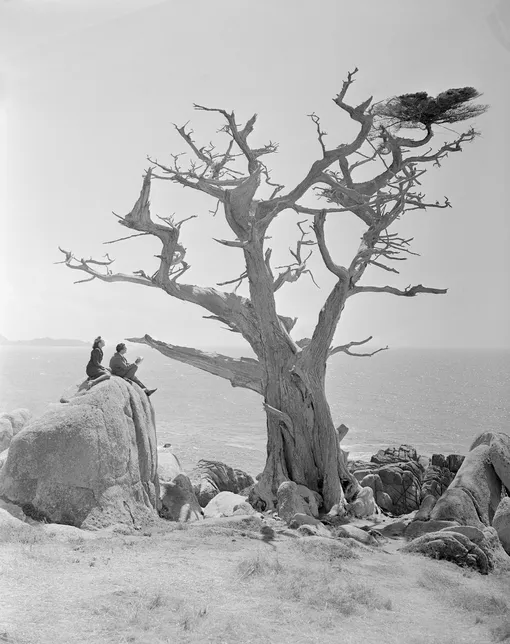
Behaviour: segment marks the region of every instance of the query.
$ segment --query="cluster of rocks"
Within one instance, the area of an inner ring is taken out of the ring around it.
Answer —
[[[438,454],[433,455],[431,459],[417,454],[416,449],[408,445],[402,445],[397,448],[393,447],[378,451],[369,462],[356,460],[349,463],[349,468],[362,487],[368,487],[372,489],[376,503],[382,510],[395,516],[404,515],[419,509],[427,495],[438,499],[449,486],[463,461],[464,457],[456,454],[445,456]]]
[[[158,447],[158,468],[161,491],[159,513],[165,519],[184,522],[240,514],[254,514],[255,510],[248,504],[245,489],[254,484],[254,479],[248,474],[217,461],[200,460],[189,476],[184,472],[178,459],[173,453],[170,446]]]
[[[356,497],[344,508],[336,508],[326,515],[321,514],[322,499],[319,493],[290,481],[283,481],[277,492],[276,509],[261,516],[247,501],[255,483],[251,475],[217,461],[203,460],[187,475],[170,446],[157,447],[154,409],[142,390],[115,377],[65,398],[66,402],[52,406],[35,421],[25,409],[0,416],[0,521],[6,514],[61,525],[56,531],[83,528],[94,531],[120,526],[135,529],[161,518],[183,522],[238,515],[255,515],[264,520],[262,538],[271,539],[279,532],[295,531],[304,536],[355,539],[369,547],[396,535],[410,541],[402,550],[444,559],[487,573],[497,565],[508,566],[510,549],[510,436],[488,432],[477,437],[466,457],[457,454],[422,457],[409,445],[379,451],[368,462],[351,461],[348,468],[361,486]],[[394,517],[405,515],[402,520],[382,526],[381,512]],[[372,518],[372,523],[353,525],[353,519]]]

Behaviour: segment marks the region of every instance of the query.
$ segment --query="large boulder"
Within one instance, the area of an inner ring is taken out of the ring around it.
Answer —
[[[483,574],[487,574],[494,568],[494,561],[489,547],[484,541],[476,543],[467,536],[457,531],[442,530],[423,535],[415,539],[401,549],[402,552],[415,553],[420,553],[435,559],[445,559],[463,567],[469,567]]]
[[[447,489],[437,501],[431,487],[413,521],[406,528],[405,535],[409,540],[432,534],[418,543],[418,547],[440,556],[444,552],[450,559],[469,557],[473,554],[462,542],[459,547],[449,536],[443,536],[444,530],[471,536],[483,532],[490,543],[493,557],[502,565],[508,565],[506,552],[510,554],[510,501],[503,495],[510,484],[510,437],[501,433],[485,432],[476,437],[467,456],[463,459],[453,454],[446,458],[434,454],[432,467],[443,469],[447,466],[452,472],[458,467],[457,474]]]
[[[239,469],[233,468],[225,464],[218,461],[206,460],[200,460],[194,470],[190,473],[189,477],[192,483],[197,499],[202,507],[206,507],[213,497],[222,492],[227,491],[236,494],[244,490],[254,484],[254,480],[250,475]]]
[[[31,417],[31,411],[21,408],[12,411],[0,414],[0,452],[8,449],[13,437],[27,424]]]
[[[454,479],[446,491],[437,502],[431,512],[430,519],[437,520],[456,521],[462,525],[470,525],[483,528],[490,525],[501,497],[501,483],[492,465],[489,445],[482,443],[472,449],[467,455]]]
[[[487,527],[482,530],[473,526],[457,526],[441,527],[437,525],[436,530],[422,535],[412,541],[401,549],[404,552],[411,552],[420,553],[435,559],[446,559],[460,566],[473,568],[484,575],[496,568],[499,572],[510,572],[510,558],[503,548],[497,533],[493,527]],[[432,521],[430,523],[441,524],[441,521]]]
[[[12,441],[5,464],[0,470],[0,499],[20,505],[26,514],[38,519],[94,529],[120,523],[137,526],[156,517],[159,493],[159,484],[157,474],[157,446],[154,410],[142,390],[120,378],[114,377],[97,385],[85,394],[49,410],[18,433]]]

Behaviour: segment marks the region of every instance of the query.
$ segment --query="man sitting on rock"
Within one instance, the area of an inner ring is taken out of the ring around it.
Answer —
[[[128,363],[126,358],[124,357],[127,351],[127,346],[123,343],[119,343],[116,347],[116,352],[112,357],[110,361],[110,367],[112,374],[136,383],[143,389],[147,396],[151,396],[157,389],[148,390],[145,386],[135,375],[139,365],[144,358],[138,357],[135,361],[135,363]]]

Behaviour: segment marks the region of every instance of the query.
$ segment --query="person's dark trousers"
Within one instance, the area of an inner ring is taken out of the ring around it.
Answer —
[[[132,364],[122,378],[130,380],[134,382],[139,385],[142,389],[146,389],[145,385],[135,376],[136,370],[137,372],[138,367],[136,364]]]

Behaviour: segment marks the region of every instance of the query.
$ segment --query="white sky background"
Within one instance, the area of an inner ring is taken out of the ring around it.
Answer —
[[[201,319],[208,312],[170,298],[160,291],[127,284],[72,283],[87,276],[53,263],[60,260],[59,245],[85,257],[112,254],[117,271],[155,270],[157,242],[143,238],[105,247],[101,243],[130,233],[110,213],[128,213],[138,196],[147,155],[169,161],[169,154],[186,150],[172,126],[191,120],[197,142],[208,143],[222,123],[213,115],[193,112],[193,102],[234,110],[240,123],[257,111],[259,118],[252,143],[280,142],[279,154],[267,158],[277,182],[295,185],[320,153],[313,125],[306,115],[314,111],[322,117],[329,147],[348,141],[354,131],[346,115],[331,103],[348,71],[358,66],[360,71],[347,99],[353,103],[421,90],[436,94],[451,87],[475,86],[492,109],[475,123],[483,136],[428,173],[424,186],[430,201],[449,196],[453,209],[411,212],[394,230],[415,238],[413,250],[422,255],[401,263],[401,277],[370,268],[361,283],[449,287],[448,295],[399,298],[386,294],[364,294],[349,299],[336,339],[343,342],[372,336],[380,346],[510,346],[509,231],[507,198],[508,174],[510,49],[509,44],[510,4],[477,0],[368,0],[358,3],[335,0],[306,1],[230,0],[183,2],[139,0],[0,0],[0,136],[0,185],[2,224],[0,270],[2,311],[0,333],[13,340],[45,336],[90,339],[101,333],[110,344],[145,333],[174,344],[219,347],[243,341],[214,322]],[[181,236],[192,267],[183,281],[211,286],[241,273],[241,252],[219,246],[210,238],[233,238],[219,214],[214,218],[208,213],[215,201],[165,182],[152,182],[152,214],[200,217],[185,225]],[[312,264],[319,291],[306,276],[297,284],[286,284],[278,294],[279,313],[299,318],[294,337],[309,336],[333,280],[318,260]],[[341,214],[326,227],[332,253],[338,263],[349,263],[362,231],[355,216]],[[288,247],[296,237],[295,213],[285,213],[272,229],[275,264],[289,263]],[[438,127],[439,141],[455,135]],[[460,132],[470,122],[454,126]]]

